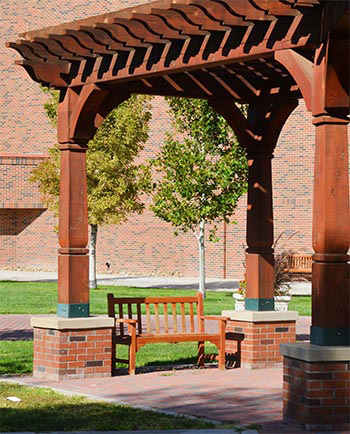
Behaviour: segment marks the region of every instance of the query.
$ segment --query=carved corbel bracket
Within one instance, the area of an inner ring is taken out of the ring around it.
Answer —
[[[249,154],[253,153],[272,154],[283,126],[289,116],[299,103],[296,99],[287,99],[282,96],[269,99],[262,98],[256,100],[249,105],[247,119],[233,101],[213,99],[209,101],[214,110],[224,117],[235,133],[241,146],[245,148]]]
[[[109,91],[94,84],[76,88],[68,88],[61,91],[58,109],[58,139],[59,143],[76,143],[85,146],[87,142],[92,139],[97,129],[102,122],[111,110],[116,107],[122,102],[129,98],[130,94],[125,94]]]

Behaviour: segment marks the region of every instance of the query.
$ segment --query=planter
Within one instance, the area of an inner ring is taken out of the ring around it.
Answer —
[[[287,311],[288,309],[288,305],[291,300],[291,296],[289,295],[286,295],[282,296],[276,296],[274,297],[275,305],[275,310],[278,311]]]
[[[242,294],[237,293],[233,293],[233,297],[235,300],[235,310],[239,310],[241,311],[245,310],[245,296]]]

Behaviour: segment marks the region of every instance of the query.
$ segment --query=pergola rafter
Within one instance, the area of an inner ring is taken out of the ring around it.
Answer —
[[[22,39],[8,46],[20,52],[25,61],[23,65],[34,79],[47,85],[59,88],[70,86],[79,86],[91,83],[99,83],[110,86],[121,85],[122,80],[132,81],[154,77],[170,72],[210,67],[216,64],[232,65],[244,59],[248,71],[250,61],[264,56],[271,58],[278,49],[310,47],[317,43],[320,37],[319,26],[322,10],[319,1],[287,2],[280,0],[255,2],[246,0],[241,2],[230,1],[188,0],[175,1],[162,0],[132,8],[41,30],[22,34]],[[46,74],[42,63],[57,64],[54,80],[51,72]],[[245,78],[256,90],[260,86],[252,80]],[[277,83],[272,87],[279,87]]]

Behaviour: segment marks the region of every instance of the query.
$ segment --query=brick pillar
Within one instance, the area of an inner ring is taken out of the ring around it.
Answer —
[[[226,329],[229,337],[230,332],[235,333],[239,332],[244,334],[244,338],[241,344],[240,353],[241,366],[251,369],[281,367],[283,359],[279,349],[281,343],[293,343],[296,339],[296,321],[299,313],[290,311],[284,312],[271,311],[267,312],[241,311],[223,311],[221,315],[230,317]],[[232,354],[238,351],[237,343],[228,339],[226,342],[226,352]]]
[[[112,331],[114,324],[114,319],[101,317],[79,318],[33,317],[31,323],[34,329],[34,344],[33,377],[56,381],[80,378],[112,376]]]
[[[284,356],[283,375],[283,404],[284,422],[297,425],[308,430],[319,430],[326,431],[350,429],[350,414],[349,410],[350,398],[350,349],[346,347],[322,347],[306,343],[300,343],[291,345],[281,345],[281,351]]]
[[[313,122],[316,128],[314,178],[313,225],[313,246],[314,250],[312,272],[312,312],[311,343],[281,345],[281,351],[285,359],[284,370],[284,421],[298,424],[307,429],[330,430],[349,429],[349,394],[350,330],[349,326],[350,304],[350,268],[348,252],[350,240],[348,153],[347,124],[349,123],[349,88],[345,84],[349,76],[349,42],[341,33],[330,31],[330,14],[325,14],[322,25],[324,38],[315,51],[313,67],[299,68],[299,75],[304,83],[309,83],[309,103],[314,118]],[[309,69],[308,75],[304,72]]]

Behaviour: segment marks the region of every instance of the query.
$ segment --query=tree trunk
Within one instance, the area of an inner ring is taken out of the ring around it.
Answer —
[[[89,265],[89,287],[95,289],[97,288],[96,269],[96,248],[97,236],[98,226],[96,225],[90,224],[91,229],[90,242]]]
[[[200,223],[198,239],[199,251],[199,290],[203,296],[204,299],[205,297],[205,248],[204,235],[205,223],[206,222],[202,221]]]

